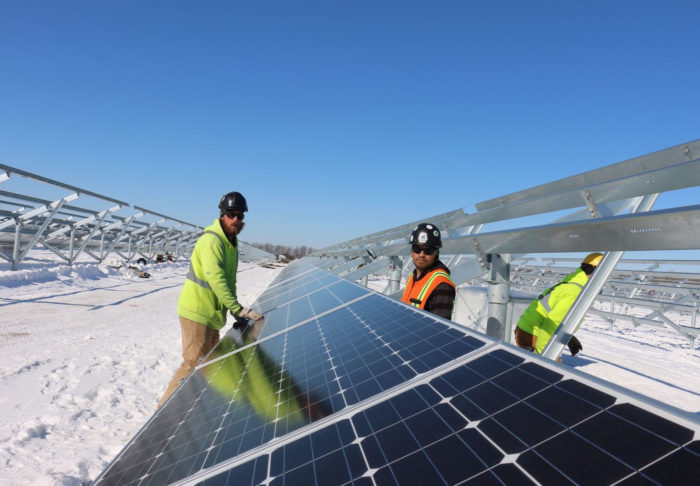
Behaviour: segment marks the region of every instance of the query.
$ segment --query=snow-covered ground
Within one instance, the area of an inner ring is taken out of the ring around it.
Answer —
[[[176,303],[188,266],[188,261],[150,265],[147,269],[152,278],[135,278],[103,265],[81,264],[72,269],[67,267],[32,265],[32,270],[0,271],[0,413],[0,484],[79,485],[95,478],[155,411],[156,404],[181,360],[180,328],[175,311]],[[250,305],[280,271],[248,263],[239,263],[238,294],[243,305]]]
[[[155,406],[181,359],[179,325],[175,313],[176,302],[188,265],[186,261],[149,265],[150,278],[142,279],[107,266],[84,262],[72,268],[30,259],[22,270],[15,272],[0,264],[0,404],[0,476],[2,484],[79,485],[94,479],[155,411]],[[670,331],[617,324],[612,330],[607,322],[595,316],[588,319],[578,334],[585,348],[577,357],[564,356],[564,363],[692,413],[700,413],[700,350],[690,348],[688,340]],[[280,271],[280,267],[268,268],[251,263],[239,264],[239,300],[249,306]],[[374,288],[382,287],[382,282],[371,282]]]

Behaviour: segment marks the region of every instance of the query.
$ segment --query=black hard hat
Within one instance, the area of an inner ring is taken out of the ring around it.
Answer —
[[[237,211],[244,212],[248,211],[247,203],[245,197],[241,193],[233,191],[226,194],[222,197],[218,206],[222,213],[228,211]]]
[[[410,243],[418,245],[436,248],[441,248],[442,246],[440,231],[435,225],[428,223],[421,223],[414,227],[410,237]]]

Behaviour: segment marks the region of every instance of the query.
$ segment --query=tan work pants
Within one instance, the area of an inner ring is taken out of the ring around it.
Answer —
[[[158,409],[170,396],[180,384],[191,372],[197,365],[202,357],[206,356],[209,352],[219,342],[219,332],[210,328],[203,324],[183,318],[179,316],[181,327],[183,355],[183,362],[171,380],[163,396],[157,405]]]
[[[522,348],[527,349],[537,354],[539,354],[536,349],[537,336],[535,336],[525,331],[518,327],[516,327],[515,332],[515,341],[516,345]],[[563,361],[560,356],[556,361],[560,363]]]
[[[535,352],[536,346],[537,337],[529,333],[518,327],[515,327],[515,342],[517,346],[530,350]]]

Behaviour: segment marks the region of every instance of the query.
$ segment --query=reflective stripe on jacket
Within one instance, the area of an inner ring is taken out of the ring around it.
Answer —
[[[588,280],[585,272],[579,268],[567,276],[559,283],[543,292],[538,298],[533,300],[519,320],[517,326],[521,329],[537,337],[535,349],[540,354],[573,304]]]
[[[418,281],[414,281],[414,272],[410,275],[403,293],[401,300],[406,303],[418,308],[424,309],[427,302],[435,288],[444,282],[449,285],[454,289],[455,285],[451,279],[449,273],[439,267],[423,275]]]
[[[237,246],[233,245],[225,235],[217,218],[214,223],[205,229],[204,233],[198,240],[192,252],[189,271],[178,300],[177,311],[178,315],[190,320],[201,323],[219,331],[226,324],[226,312],[231,309],[235,314],[243,308],[238,302],[236,295],[236,276],[238,260]]]

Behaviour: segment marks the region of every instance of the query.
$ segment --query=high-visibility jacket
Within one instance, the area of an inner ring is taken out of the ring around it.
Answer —
[[[541,353],[589,279],[583,270],[579,268],[565,277],[561,282],[543,292],[535,299],[531,303],[519,319],[517,326],[524,331],[536,336],[535,351]]]
[[[455,290],[455,285],[451,279],[447,268],[440,264],[435,268],[426,273],[417,280],[414,280],[415,272],[410,275],[407,281],[401,300],[408,304],[421,309],[425,309],[426,303],[437,286],[444,283],[449,285]]]
[[[214,223],[205,229],[204,233],[198,240],[192,252],[189,271],[179,297],[177,307],[178,315],[195,322],[201,323],[215,330],[220,330],[226,324],[226,314],[229,309],[234,313],[238,313],[242,308],[236,297],[236,275],[238,263],[238,256],[237,245],[232,244],[226,236],[217,218]]]

